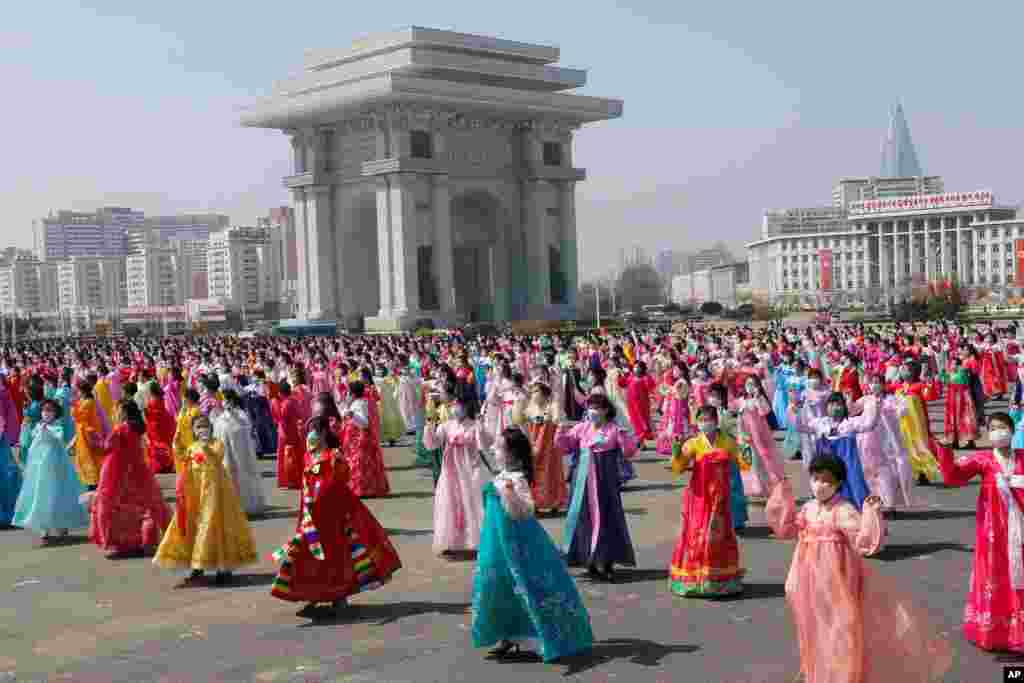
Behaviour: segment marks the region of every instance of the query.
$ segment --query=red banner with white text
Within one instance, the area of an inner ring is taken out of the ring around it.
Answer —
[[[826,249],[821,249],[819,253],[820,271],[821,281],[820,285],[822,290],[831,290],[833,287],[833,254],[832,250]]]

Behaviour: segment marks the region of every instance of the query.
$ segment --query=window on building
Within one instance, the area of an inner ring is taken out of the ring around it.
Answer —
[[[561,143],[555,142],[544,142],[543,147],[543,161],[545,166],[562,166],[562,147]]]
[[[430,132],[419,130],[413,130],[410,134],[411,157],[421,159],[432,159],[432,138]]]

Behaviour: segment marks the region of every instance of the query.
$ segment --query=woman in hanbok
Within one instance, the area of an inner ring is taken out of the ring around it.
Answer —
[[[619,387],[625,390],[629,420],[638,443],[638,450],[644,450],[646,441],[653,440],[655,436],[651,420],[651,406],[657,385],[656,380],[647,374],[647,366],[643,361],[639,361],[634,367],[631,377],[624,376],[619,378]]]
[[[432,421],[436,424],[443,424],[450,418],[449,410],[455,390],[455,382],[445,383],[441,377],[443,373],[438,372],[439,377],[435,380],[430,380],[424,383],[424,419],[423,424],[418,431],[416,441],[417,465],[430,468],[435,489],[440,476],[443,457],[443,448],[428,449],[424,444],[425,424]]]
[[[895,393],[906,397],[908,409],[901,421],[901,431],[911,464],[920,484],[926,484],[930,481],[936,481],[941,478],[936,455],[939,447],[931,432],[926,402],[938,399],[938,387],[936,383],[928,383],[920,381],[920,365],[913,361],[907,361],[899,368],[901,382],[890,385],[890,389]]]
[[[264,456],[277,452],[277,429],[274,420],[264,372],[256,369],[252,382],[243,388],[243,406],[252,426],[252,433],[257,455]]]
[[[201,415],[193,423],[195,439],[191,447],[186,465],[176,481],[176,515],[168,528],[153,560],[154,564],[165,569],[192,569],[191,574],[178,585],[183,588],[200,585],[207,571],[216,571],[216,585],[228,585],[235,569],[255,563],[258,559],[253,534],[236,489],[224,464],[224,444],[213,438],[211,421]]]
[[[422,394],[422,383],[407,366],[401,365],[399,369],[398,399],[400,412],[406,429],[406,433],[416,433],[421,430],[424,419],[424,402]]]
[[[556,435],[556,445],[566,451],[580,451],[579,460],[574,472],[571,499],[567,515],[563,540],[569,565],[586,567],[591,577],[608,581],[614,581],[614,564],[636,567],[635,553],[630,536],[621,497],[619,464],[621,456],[631,457],[637,452],[637,443],[633,436],[615,422],[615,409],[605,395],[592,395],[587,402],[587,421],[568,429],[563,424]]]
[[[707,406],[714,408],[716,412],[716,436],[710,440],[694,427],[695,433],[673,456],[671,467],[675,474],[683,474],[682,464],[676,456],[687,448],[696,458],[712,450],[722,450],[733,456],[734,464],[730,471],[731,509],[734,528],[739,532],[745,529],[748,519],[748,500],[745,490],[742,473],[750,469],[753,464],[744,455],[737,442],[738,424],[738,415],[729,409],[727,400],[728,394],[727,388],[720,384],[712,384],[707,393]]]
[[[172,448],[175,461],[175,472],[180,474],[185,463],[193,440],[193,431],[192,426],[194,419],[200,416],[199,402],[200,398],[198,392],[194,389],[189,388],[184,390],[181,410],[177,416],[175,432]]]
[[[27,452],[26,441],[30,441],[32,433],[41,420],[41,412],[42,404],[46,399],[44,385],[41,379],[37,376],[32,376],[27,384],[27,392],[28,402],[22,412],[19,434],[16,444],[21,444],[23,453]],[[69,441],[73,438],[74,434],[64,436]]]
[[[964,366],[960,356],[954,355],[952,361],[952,366],[947,375],[944,404],[944,431],[946,439],[954,449],[959,449],[961,440],[965,440],[967,449],[973,450],[979,433],[979,418],[972,392],[973,379],[971,370]]]
[[[52,400],[44,400],[40,409],[40,421],[30,432],[21,436],[22,459],[26,462],[24,478],[14,509],[12,524],[40,534],[44,546],[55,540],[51,533],[56,531],[59,537],[66,537],[72,529],[86,528],[89,524],[89,516],[80,499],[85,490],[80,480],[66,445],[69,440],[63,432],[61,422],[62,410],[60,404]]]
[[[95,490],[98,483],[100,470],[104,456],[104,442],[103,429],[92,390],[92,384],[86,380],[81,380],[78,385],[79,396],[72,409],[76,432],[73,440],[75,463],[81,482],[91,491]]]
[[[802,417],[799,403],[790,405],[790,418],[796,422],[798,428],[801,432],[814,435],[817,439],[816,447],[818,455],[832,455],[840,459],[844,464],[846,472],[840,491],[841,495],[861,511],[864,502],[871,494],[864,472],[856,435],[876,429],[880,413],[876,411],[850,418],[845,395],[835,391],[829,398],[826,408],[826,416],[805,422]]]
[[[204,375],[200,380],[199,385],[200,401],[199,405],[201,415],[207,418],[212,422],[216,420],[223,408],[221,399],[219,394],[220,390],[220,382],[218,378],[215,374]]]
[[[399,440],[405,431],[405,426],[400,409],[398,396],[399,380],[394,374],[388,373],[386,366],[380,366],[377,370],[375,386],[380,398],[378,404],[378,408],[380,416],[380,441],[392,447]]]
[[[980,375],[985,395],[989,399],[1002,397],[1007,392],[1007,368],[1005,355],[999,343],[995,334],[990,333],[986,335],[985,342],[981,347],[981,366]]]
[[[981,486],[978,495],[973,569],[964,614],[963,632],[966,638],[982,650],[1024,653],[1024,541],[1024,451],[1012,448],[1012,437],[1015,426],[1009,415],[995,411],[988,418],[988,437],[993,450],[978,451],[957,461],[950,449],[939,447],[940,465],[946,486],[963,486],[976,476],[981,476]]]
[[[483,504],[482,491],[487,473],[480,454],[494,443],[489,433],[474,413],[475,403],[456,400],[451,407],[450,420],[439,424],[432,420],[427,422],[424,433],[424,443],[428,449],[443,448],[443,457],[440,477],[435,489],[433,515],[433,552],[438,555],[448,555],[456,552],[477,551],[483,519]]]
[[[685,441],[691,434],[689,400],[690,389],[689,384],[678,367],[670,371],[675,380],[664,404],[665,408],[662,418],[662,424],[656,444],[657,454],[665,456],[672,456],[674,444]]]
[[[717,411],[711,405],[698,409],[697,419],[700,435],[689,440],[673,459],[673,470],[678,474],[692,469],[693,473],[682,498],[682,526],[670,567],[669,585],[672,592],[685,597],[720,597],[741,593],[745,570],[741,568],[736,531],[745,527],[747,516],[745,503],[738,511],[733,493],[739,464],[735,443],[719,431]],[[741,519],[734,518],[734,512],[741,512]]]
[[[787,429],[789,425],[788,420],[788,411],[790,396],[790,382],[795,376],[795,370],[793,365],[794,359],[792,352],[787,350],[782,355],[782,362],[774,371],[773,382],[775,389],[772,405],[772,411],[776,417],[779,429]]]
[[[108,558],[139,556],[155,551],[172,517],[170,509],[162,497],[161,489],[144,455],[141,437],[147,432],[143,417],[134,401],[122,401],[115,410],[115,425],[108,443],[97,490],[89,494],[91,513],[90,540],[106,553]]]
[[[744,460],[752,466],[742,472],[745,492],[748,497],[767,498],[774,486],[785,476],[784,469],[768,419],[772,409],[759,379],[755,376],[747,376],[744,396],[734,401],[730,407],[738,413],[737,431],[736,435]]]
[[[900,421],[905,415],[908,409],[906,397],[892,394],[888,391],[881,375],[868,375],[867,382],[868,393],[850,407],[853,415],[878,413],[877,429],[857,433],[858,450],[868,489],[881,498],[885,509],[900,508],[911,508],[916,506],[913,494],[913,471],[900,433]]]
[[[495,443],[496,466],[501,470],[483,489],[485,512],[478,559],[474,576],[471,633],[474,647],[498,646],[490,653],[499,659],[519,655],[522,640],[538,640],[543,661],[548,662],[589,650],[593,643],[593,635],[587,610],[556,546],[535,517],[531,489],[534,482],[529,441],[519,429],[507,429]]]
[[[318,616],[318,604],[327,604],[330,611],[336,612],[345,605],[349,596],[381,587],[401,568],[401,561],[385,530],[365,505],[352,492],[348,484],[349,468],[339,442],[327,419],[316,416],[308,423],[306,441],[307,457],[303,474],[302,496],[295,535],[272,556],[281,565],[271,589],[271,596],[285,601],[309,603],[297,614],[304,617]]]
[[[300,489],[304,458],[304,439],[301,432],[307,419],[303,408],[292,395],[290,383],[282,381],[278,387],[279,396],[271,402],[272,412],[277,429],[277,484],[279,488]]]
[[[22,486],[22,468],[25,463],[19,463],[14,451],[20,437],[20,426],[15,404],[6,388],[0,383],[0,528],[11,523]],[[29,450],[24,447],[22,461],[26,459]]]
[[[162,393],[167,413],[173,417],[178,415],[181,409],[183,394],[184,382],[180,368],[175,367],[168,370],[167,376],[162,385]]]
[[[868,496],[861,512],[841,496],[840,489],[847,473],[843,461],[833,456],[817,456],[810,467],[813,498],[797,512],[793,493],[787,479],[775,491],[765,513],[777,538],[798,539],[785,586],[786,598],[796,628],[803,679],[806,683],[889,683],[897,681],[924,683],[941,680],[952,666],[951,648],[927,614],[910,600],[906,593],[860,558],[880,551],[886,531],[879,496]]]
[[[150,397],[145,409],[146,455],[146,462],[154,474],[175,472],[172,448],[176,427],[175,419],[167,411],[162,388],[154,380],[150,385]]]
[[[381,497],[389,495],[390,487],[384,463],[382,450],[373,430],[372,413],[372,402],[365,397],[366,386],[361,382],[352,382],[348,388],[352,401],[349,407],[342,415],[344,419],[344,429],[342,443],[349,468],[349,485],[353,493],[360,498],[369,497]]]
[[[258,457],[252,435],[252,426],[243,408],[240,396],[233,390],[224,390],[224,410],[214,423],[214,438],[223,444],[224,464],[237,491],[243,508],[248,516],[265,512],[269,504],[263,489],[262,476],[258,466]]]
[[[553,400],[551,389],[547,384],[535,383],[531,387],[531,398],[525,412],[528,433],[534,458],[534,474],[531,485],[534,504],[538,515],[543,511],[548,511],[553,515],[568,504],[568,493],[562,451],[555,445],[554,440],[558,422],[558,407]]]
[[[620,426],[628,426],[628,412],[625,392],[620,386],[620,379],[628,374],[624,369],[624,360],[609,362],[609,369],[597,368],[591,370],[592,381],[591,392],[598,386],[602,386],[606,395],[614,407]],[[575,419],[578,420],[582,418],[582,413]]]

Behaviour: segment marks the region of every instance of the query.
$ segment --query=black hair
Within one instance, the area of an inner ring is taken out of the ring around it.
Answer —
[[[212,422],[206,415],[200,415],[193,419],[192,426],[193,437],[195,437],[200,426],[204,425],[211,430],[212,435]]]
[[[833,404],[841,405],[844,412],[843,419],[846,419],[849,415],[848,408],[845,397],[841,392],[832,392],[829,396],[826,402],[826,408]]]
[[[41,404],[41,409],[44,409],[49,406],[54,409],[56,415],[55,419],[60,420],[63,416],[64,412],[63,407],[59,402],[52,399],[44,399]]]
[[[840,484],[846,480],[847,476],[847,471],[845,463],[839,457],[826,453],[817,455],[812,460],[808,469],[810,475],[828,472],[833,475],[836,480]]]
[[[465,417],[471,420],[475,420],[479,413],[479,405],[478,401],[472,399],[459,390],[454,398],[453,403],[457,403],[463,406],[465,410]]]
[[[278,385],[278,391],[282,396],[286,397],[291,395],[291,385],[286,381],[281,381]]]
[[[617,416],[617,412],[614,405],[605,394],[592,394],[587,398],[586,405],[587,409],[594,409],[606,412],[607,419],[610,423],[615,420]]]
[[[159,398],[163,398],[164,392],[162,388],[157,381],[153,380],[148,383],[149,391],[152,397]]]
[[[1006,412],[997,411],[989,414],[987,418],[987,423],[990,424],[993,420],[997,420],[1006,424],[1009,425],[1011,431],[1015,431],[1016,425],[1014,419]]]
[[[125,399],[120,401],[118,405],[120,410],[121,420],[125,424],[129,425],[132,430],[138,434],[144,434],[146,430],[143,416],[139,407],[135,401],[129,399]]]
[[[323,416],[311,418],[306,424],[307,432],[315,432],[321,435],[325,447],[332,450],[340,448],[340,442],[337,436],[330,427],[329,419]]]
[[[123,396],[128,397],[133,397],[137,394],[138,390],[136,383],[132,382],[126,382],[122,387],[122,392]]]
[[[28,390],[29,398],[34,401],[42,401],[45,397],[45,388],[42,379],[37,375],[32,375],[29,380],[28,385]]]
[[[238,409],[242,409],[242,400],[238,393],[232,389],[227,389],[223,391],[224,403],[229,407]]]
[[[503,430],[502,435],[508,447],[508,457],[510,462],[514,462],[518,465],[531,487],[534,483],[534,467],[531,444],[528,436],[519,427],[509,427]]]
[[[357,399],[364,397],[365,391],[365,384],[361,381],[354,381],[349,384],[348,389],[351,396]]]
[[[82,397],[90,399],[94,398],[93,397],[93,384],[87,380],[83,379],[78,382],[77,388]]]
[[[328,419],[333,418],[340,421],[342,419],[333,396],[328,392],[321,392],[314,400],[314,402],[322,405],[323,409],[322,416]]]
[[[709,386],[708,390],[709,396],[713,395],[722,401],[722,407],[726,406],[728,402],[728,392],[726,387],[720,383],[714,383]]]
[[[198,404],[201,401],[198,391],[193,388],[189,388],[184,391],[184,399],[194,404]]]

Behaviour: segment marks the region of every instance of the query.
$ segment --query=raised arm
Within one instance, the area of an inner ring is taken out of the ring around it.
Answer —
[[[948,486],[954,486],[958,487],[966,485],[972,478],[982,473],[984,469],[983,464],[977,453],[968,456],[959,462],[955,459],[952,449],[937,443],[937,457],[940,469],[943,475],[944,483]]]
[[[802,513],[796,509],[795,497],[792,490],[792,485],[788,479],[783,479],[773,489],[765,508],[765,515],[771,529],[776,538],[783,539],[794,539],[798,534],[798,527],[797,523],[798,515]]]
[[[882,547],[885,534],[885,522],[881,510],[881,500],[876,496],[870,496],[865,500],[862,512],[858,512],[852,504],[846,503],[840,504],[836,512],[838,525],[847,537],[851,545],[863,556],[871,556],[877,554]]]

